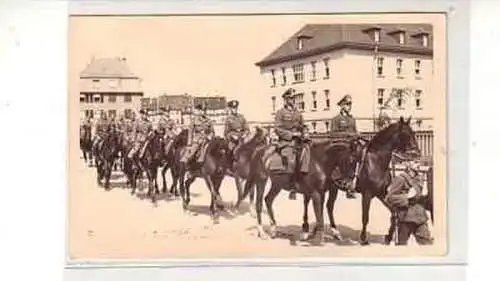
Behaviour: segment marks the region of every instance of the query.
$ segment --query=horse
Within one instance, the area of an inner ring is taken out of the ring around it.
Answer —
[[[96,148],[94,152],[96,162],[97,174],[97,181],[99,186],[101,186],[101,182],[104,178],[105,181],[104,186],[105,190],[110,190],[109,183],[113,165],[115,160],[118,155],[119,136],[118,132],[114,130],[109,130],[102,141],[100,148]]]
[[[231,161],[228,143],[224,138],[217,136],[207,142],[206,153],[202,163],[196,163],[192,160],[186,163],[180,162],[176,163],[178,167],[180,183],[180,190],[183,203],[182,205],[184,211],[189,211],[190,195],[190,186],[196,178],[200,177],[203,178],[210,192],[211,196],[210,210],[212,219],[215,225],[218,223],[219,210],[223,210],[224,208],[219,192],[221,184],[226,172],[230,166]],[[186,153],[183,151],[179,153]]]
[[[174,164],[179,161],[180,157],[180,153],[181,149],[187,146],[189,130],[184,128],[179,134],[174,137],[168,149],[167,149],[165,143],[164,158],[164,165],[161,171],[163,186],[162,193],[166,193],[167,191],[166,172],[170,169],[172,177],[172,183],[169,192],[175,196],[180,196],[177,188],[179,177],[178,165]]]
[[[353,148],[351,144],[341,141],[332,141],[328,140],[315,143],[315,148],[311,152],[314,158],[318,160],[318,164],[322,167],[323,171],[326,175],[332,175],[336,168],[340,170],[341,177],[337,178],[327,177],[325,184],[325,188],[328,193],[328,199],[326,204],[330,225],[330,230],[335,238],[342,240],[342,237],[337,228],[333,214],[334,206],[338,193],[338,189],[344,189],[345,181],[354,179],[353,163],[354,153],[358,151],[357,149]],[[308,210],[308,206],[310,202],[311,198],[306,192],[303,197],[303,202],[304,206],[303,217],[302,231],[301,240],[307,240],[309,235]]]
[[[282,189],[289,190],[295,174],[278,170],[274,171],[266,164],[271,157],[276,157],[276,152],[269,154],[268,149],[273,149],[268,145],[261,147],[257,148],[252,158],[250,166],[250,176],[246,183],[242,198],[243,200],[255,184],[257,196],[256,201],[257,229],[259,237],[264,239],[268,237],[264,231],[262,225],[262,210],[263,200],[265,201],[271,224],[271,229],[270,234],[271,238],[275,238],[277,234],[277,224],[274,216],[273,201]],[[325,184],[327,177],[319,163],[318,155],[322,155],[323,147],[315,143],[309,144],[301,143],[304,141],[298,140],[302,146],[309,145],[311,152],[311,160],[309,163],[309,172],[303,176],[300,182],[300,192],[312,198],[316,220],[316,225],[312,236],[310,240],[313,245],[321,245],[323,238],[323,205],[325,190]],[[268,177],[271,179],[271,187],[264,199],[263,197]],[[300,163],[296,161],[296,168]],[[297,153],[296,158],[301,154]],[[281,155],[279,159],[281,162]]]
[[[92,162],[93,158],[92,151],[92,138],[91,127],[83,125],[81,126],[80,127],[80,148],[82,152],[85,163],[88,163],[88,161]]]
[[[149,137],[149,139],[141,150],[144,150],[143,155],[138,155],[139,159],[136,160],[139,165],[140,169],[145,172],[148,180],[148,191],[147,195],[152,199],[152,203],[156,203],[156,195],[159,195],[158,183],[157,182],[158,169],[161,165],[161,160],[164,158],[163,153],[163,143],[162,136],[161,136],[155,132]],[[132,187],[132,194],[134,194],[136,190],[137,185],[135,183]]]
[[[255,127],[254,133],[249,136],[245,139],[241,140],[235,151],[231,152],[234,160],[231,168],[226,175],[233,177],[237,188],[238,194],[238,199],[234,207],[235,209],[239,209],[241,203],[243,189],[242,186],[242,181],[248,179],[250,174],[250,166],[251,160],[257,148],[267,145],[267,135],[263,129],[259,127]],[[253,208],[254,202],[255,189],[251,188],[249,192],[250,196],[250,207]]]
[[[362,199],[362,228],[359,239],[361,245],[368,245],[367,228],[369,220],[369,213],[372,199],[376,197],[386,206],[391,213],[391,226],[385,240],[391,237],[394,230],[394,225],[395,213],[385,201],[384,198],[387,193],[386,189],[392,179],[389,165],[393,154],[397,155],[399,159],[410,160],[419,158],[421,154],[417,144],[415,134],[410,125],[411,116],[406,122],[402,116],[399,121],[391,124],[376,134],[367,145],[363,160],[360,164],[360,169],[356,187],[355,188],[361,193]]]

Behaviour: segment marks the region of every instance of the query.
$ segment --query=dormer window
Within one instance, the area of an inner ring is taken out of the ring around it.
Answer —
[[[422,37],[422,46],[424,47],[428,47],[428,36],[427,34],[423,34]]]
[[[400,32],[399,35],[399,44],[403,45],[404,43],[405,45],[405,34],[404,32]]]
[[[303,40],[305,39],[301,38],[298,38],[297,47],[300,51],[303,47]]]
[[[376,43],[380,42],[380,30],[374,30],[374,40]]]
[[[381,28],[378,26],[371,26],[363,30],[363,32],[369,35],[371,39],[373,42],[378,43],[380,42],[380,32]]]

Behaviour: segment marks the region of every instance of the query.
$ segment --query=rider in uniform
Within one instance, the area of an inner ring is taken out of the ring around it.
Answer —
[[[359,137],[356,127],[356,121],[351,114],[352,102],[352,97],[349,95],[345,95],[337,104],[340,108],[339,114],[334,117],[331,121],[330,133],[330,137],[335,141],[346,141],[350,146],[354,148]],[[355,186],[350,182],[346,182],[346,186],[347,190],[346,194],[347,198],[351,199],[356,198],[355,193]],[[351,167],[350,163],[346,163],[346,167]],[[347,175],[341,175],[345,177]]]
[[[224,136],[228,142],[230,150],[233,151],[233,156],[237,156],[237,150],[242,140],[249,132],[249,127],[246,118],[242,114],[238,113],[239,102],[235,100],[230,100],[227,105],[229,110],[229,113],[226,119],[224,132]]]
[[[169,112],[166,108],[162,107],[159,111],[160,116],[157,125],[156,132],[163,137],[163,140],[165,144],[165,152],[168,153],[170,146],[172,143],[172,141],[175,136],[176,124],[174,120],[170,118],[169,113]]]
[[[140,112],[141,116],[135,123],[135,133],[134,146],[130,151],[128,155],[128,159],[133,159],[139,151],[139,159],[142,157],[143,149],[147,144],[147,142],[151,136],[153,129],[152,123],[150,121],[147,116],[147,112],[141,108]]]
[[[110,124],[106,114],[103,110],[102,112],[101,110],[100,117],[97,121],[95,126],[96,128],[96,133],[93,142],[92,146],[93,150],[99,149],[109,130],[109,124]]]
[[[423,185],[418,173],[418,163],[413,161],[407,161],[405,170],[395,177],[387,189],[387,193],[385,200],[390,207],[395,210],[396,214],[397,238],[396,245],[406,245],[411,235],[413,235],[418,244],[424,244],[422,245],[432,244],[433,240],[427,225],[428,217],[425,209],[421,204]]]
[[[297,138],[303,139],[306,128],[302,114],[296,108],[294,104],[294,98],[292,93],[294,90],[290,88],[281,95],[284,101],[284,107],[277,111],[275,117],[275,132],[278,138],[278,147],[282,148],[287,146],[291,146],[295,149],[297,149]],[[300,158],[302,163],[296,163],[296,165],[300,165],[300,174],[294,173],[294,177],[289,196],[289,199],[294,200],[296,199],[296,193],[300,187],[300,180],[309,172],[307,168],[308,168],[310,156],[308,149],[301,149],[302,153]]]
[[[207,142],[213,138],[215,132],[214,131],[213,124],[209,117],[207,116],[206,111],[207,107],[206,104],[198,104],[194,106],[193,119],[191,120],[190,129],[188,143],[189,148],[184,154],[180,161],[186,163],[192,159],[201,148],[203,148]],[[203,157],[198,157],[198,163],[202,158]]]

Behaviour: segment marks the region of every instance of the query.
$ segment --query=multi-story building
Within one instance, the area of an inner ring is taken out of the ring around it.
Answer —
[[[350,94],[353,99],[352,113],[357,119],[357,127],[363,131],[374,131],[376,120],[381,112],[391,118],[411,115],[417,129],[432,129],[432,118],[430,110],[426,106],[426,97],[432,96],[433,56],[432,26],[423,24],[390,24],[372,25],[350,24],[307,24],[266,57],[255,64],[260,68],[269,93],[269,108],[273,113],[282,106],[281,94],[289,87],[296,89],[295,100],[297,105],[303,113],[309,127],[313,132],[326,132],[330,125],[330,119],[338,113],[337,102],[343,95]]]
[[[82,116],[96,117],[99,112],[104,111],[110,116],[117,116],[121,114],[129,116],[132,111],[137,111],[140,107],[140,100],[143,95],[141,88],[141,79],[130,71],[125,58],[103,58],[95,59],[93,58],[84,70],[80,74],[80,110]]]

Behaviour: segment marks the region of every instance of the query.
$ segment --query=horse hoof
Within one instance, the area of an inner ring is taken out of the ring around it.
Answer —
[[[275,239],[277,236],[278,232],[275,226],[272,226],[270,230],[270,237],[271,239]]]
[[[359,244],[363,246],[368,246],[370,244],[368,240],[361,240]]]
[[[392,237],[389,235],[385,235],[384,238],[384,244],[386,245],[390,245],[391,243]]]
[[[305,241],[309,239],[310,237],[310,233],[308,232],[302,232],[300,235],[300,239],[301,241]]]

